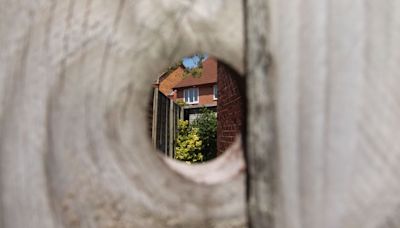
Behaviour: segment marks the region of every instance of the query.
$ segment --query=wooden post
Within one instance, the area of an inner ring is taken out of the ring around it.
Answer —
[[[169,141],[168,139],[169,147],[168,156],[172,158],[173,158],[174,154],[174,131],[175,127],[174,120],[175,115],[174,110],[174,102],[171,100],[169,100],[169,124],[168,129]]]
[[[170,114],[169,107],[169,99],[165,98],[167,99],[163,99],[164,107],[164,111],[163,109],[164,115],[164,122],[165,120],[164,126],[165,126],[163,134],[164,138],[164,154],[167,156],[169,156],[169,148],[168,150],[169,144],[169,112]]]
[[[158,124],[158,100],[159,94],[158,96],[159,91],[158,88],[154,88],[153,91],[153,105],[152,126],[152,143],[155,148],[157,144]]]
[[[191,227],[195,228],[214,227],[240,228],[246,225],[244,193],[244,175],[242,166],[238,165],[233,168],[229,165],[242,162],[240,156],[219,161],[219,167],[230,167],[203,178],[201,184],[194,178],[179,175],[162,159],[153,147],[157,136],[156,108],[153,114],[154,127],[150,138],[148,132],[148,100],[150,86],[157,75],[168,67],[172,62],[197,51],[199,46],[204,51],[209,50],[225,59],[242,72],[243,44],[242,8],[241,0],[218,0],[217,4],[212,0],[190,2],[171,0],[78,0],[56,1],[0,0],[0,228],[9,228],[147,227],[156,228]],[[210,173],[209,166],[200,166],[193,170],[199,173]],[[154,108],[161,101],[157,101],[158,90],[153,92]],[[223,180],[210,186],[215,176]],[[191,168],[180,173],[194,173]]]
[[[302,228],[357,228],[361,227],[378,228],[399,227],[400,189],[399,167],[400,145],[398,130],[400,126],[400,98],[399,94],[400,80],[399,28],[400,16],[400,2],[394,1],[299,0],[246,0],[246,20],[248,89],[249,111],[247,146],[248,168],[249,219],[252,227]]]
[[[274,85],[270,71],[269,38],[269,14],[268,1],[264,0],[247,0],[245,8],[246,12],[246,63],[247,79],[248,113],[247,124],[248,128],[247,143],[247,163],[248,177],[247,175],[248,207],[249,223],[251,228],[272,228],[274,223],[273,212],[273,189],[274,179],[273,175],[274,165],[274,154],[276,151],[275,112],[274,108],[273,85]]]
[[[180,113],[179,118],[183,120],[184,118],[184,110],[185,110],[183,106],[181,107],[180,107],[179,111],[180,109]]]

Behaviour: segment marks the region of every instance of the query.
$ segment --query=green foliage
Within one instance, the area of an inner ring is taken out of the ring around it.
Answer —
[[[185,69],[184,72],[183,77],[185,78],[189,76],[196,77],[200,77],[202,74],[203,69],[201,65],[200,67],[197,67],[189,69]]]
[[[207,55],[205,54],[196,54],[187,58],[191,58],[194,63],[195,67],[191,68],[185,68],[183,77],[185,78],[189,76],[196,77],[201,77],[203,70],[203,61],[206,59]]]
[[[190,60],[194,63],[192,64],[196,67],[202,68],[202,64],[205,59],[207,58],[207,54],[201,54],[197,53],[199,54],[195,54],[191,56],[185,58],[191,59]]]
[[[181,107],[185,106],[186,104],[186,102],[182,99],[180,99],[176,101],[177,102],[175,103]]]
[[[178,135],[177,139],[176,148],[175,159],[188,162],[189,163],[203,162],[204,161],[210,160],[216,157],[217,145],[217,118],[216,113],[206,108],[204,108],[199,116],[189,125],[188,121],[179,120],[178,125]]]
[[[200,140],[199,129],[194,127],[190,127],[188,121],[183,120],[179,120],[178,125],[178,131],[179,131],[177,139],[176,150],[175,155],[175,159],[188,162],[189,163],[203,162],[203,156],[201,152],[202,144],[202,140]]]
[[[184,68],[184,72],[183,77],[185,78],[189,76],[195,77],[199,77],[202,75],[203,67],[203,61],[206,59],[207,55],[205,54],[195,54],[195,55],[188,57],[185,58],[191,58],[194,63],[195,67],[191,68]],[[181,60],[172,65],[167,69],[166,74],[169,74],[176,70],[177,68],[182,66],[183,68],[183,59],[181,59]]]
[[[201,150],[203,155],[203,160],[206,161],[212,159],[216,157],[217,145],[217,118],[216,113],[209,109],[203,108],[199,117],[195,119],[191,125],[192,128],[197,128],[199,136],[202,141],[202,146]]]
[[[179,61],[168,68],[166,74],[168,75],[177,69],[178,67],[183,66],[183,60],[181,60]]]

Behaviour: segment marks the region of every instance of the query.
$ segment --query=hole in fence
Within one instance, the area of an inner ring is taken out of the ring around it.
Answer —
[[[191,164],[203,163],[221,156],[230,146],[236,142],[241,153],[241,145],[240,134],[244,128],[245,104],[245,85],[244,78],[226,64],[221,61],[206,54],[195,54],[195,55],[183,58],[160,74],[153,83],[149,104],[149,133],[153,146],[162,154],[169,158]]]

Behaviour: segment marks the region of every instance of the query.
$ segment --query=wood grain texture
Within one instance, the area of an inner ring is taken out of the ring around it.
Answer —
[[[248,175],[247,180],[247,187],[248,203],[247,205],[250,227],[255,228],[273,227],[274,222],[273,205],[274,189],[275,183],[274,176],[276,148],[275,107],[275,99],[273,93],[274,81],[271,72],[271,62],[269,46],[270,31],[269,6],[268,2],[264,0],[246,0],[246,60],[248,109],[247,126],[247,149],[246,154]]]
[[[270,52],[273,57],[273,73],[276,80],[276,99],[278,139],[278,179],[275,214],[276,227],[319,228],[398,227],[398,209],[400,204],[399,189],[399,168],[400,145],[398,130],[400,126],[400,98],[398,89],[400,85],[399,52],[400,19],[399,14],[400,6],[397,1],[347,1],[343,0],[333,1],[308,0],[302,1],[270,0],[271,22]]]
[[[163,69],[180,57],[200,51],[216,55],[243,74],[244,35],[242,1],[214,0],[195,1],[181,0],[66,0],[19,0],[0,0],[0,228],[50,227],[245,227],[246,223],[245,179],[239,144],[235,144],[231,152],[207,166],[188,170],[172,161],[166,162],[157,156],[147,136],[146,108],[151,82]],[[246,4],[247,44],[246,56],[248,76],[249,116],[246,142],[248,155],[248,213],[251,227],[310,228],[399,228],[400,188],[400,143],[398,130],[400,126],[400,2],[392,0],[375,1],[361,0],[249,0]],[[190,180],[208,168],[220,173],[210,178],[203,175],[195,182]],[[175,172],[186,172],[185,177]]]
[[[101,227],[242,227],[246,225],[245,206],[245,182],[240,148],[230,157],[240,165],[226,171],[231,174],[212,184],[195,182],[173,171],[155,152],[147,135],[146,110],[152,81],[170,64],[184,56],[201,51],[217,56],[243,74],[243,43],[242,2],[237,0],[233,1],[139,0],[53,0],[23,1],[0,0],[0,228]]]
[[[247,60],[249,108],[247,147],[249,178],[248,201],[249,221],[252,227],[316,228],[399,227],[400,198],[398,194],[400,183],[399,165],[400,146],[398,130],[400,126],[400,99],[398,87],[400,86],[399,49],[400,4],[395,1],[330,1],[308,0],[304,1],[258,0],[246,0],[247,34]],[[268,52],[272,57],[272,61],[268,62]],[[274,129],[274,117],[276,117],[276,133]]]

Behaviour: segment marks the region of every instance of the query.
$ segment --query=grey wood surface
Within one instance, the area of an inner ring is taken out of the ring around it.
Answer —
[[[248,193],[247,205],[250,227],[255,228],[274,227],[274,211],[273,198],[275,193],[274,188],[276,184],[274,169],[277,151],[276,144],[276,130],[275,121],[276,115],[275,100],[273,92],[274,80],[271,69],[270,46],[270,21],[269,2],[264,0],[247,0],[245,5],[246,25],[246,53],[245,58],[247,77],[247,94],[248,100],[247,133],[247,153],[246,155],[248,175],[247,180],[247,195]]]
[[[357,0],[353,1],[341,0],[306,0],[302,1],[282,0],[270,0],[271,23],[270,50],[273,59],[272,70],[276,80],[276,96],[278,143],[277,160],[278,183],[275,198],[275,217],[276,227],[333,228],[353,228],[398,227],[400,199],[399,193],[400,119],[400,63],[399,43],[400,33],[400,2],[392,0],[379,1]]]
[[[398,228],[400,223],[399,169],[400,165],[400,72],[400,2],[395,0],[372,1],[368,0],[248,0],[245,8],[240,0],[118,0],[114,1],[100,0],[0,0],[0,228],[104,227],[246,227],[248,223],[255,227],[304,228]],[[249,114],[246,147],[248,163],[247,202],[244,166],[239,141],[220,158],[206,165],[189,168],[173,161],[158,157],[147,134],[146,109],[151,83],[167,66],[182,57],[197,52],[209,53],[225,61],[244,74],[244,54],[247,62]],[[244,12],[246,12],[247,34],[244,30]]]
[[[195,170],[194,175],[210,172],[211,178],[220,175],[219,182],[204,176],[199,183],[176,172],[187,167],[171,169],[153,149],[147,131],[147,103],[152,81],[171,64],[180,58],[200,51],[209,53],[222,59],[243,73],[243,18],[241,1],[131,0],[43,0],[39,1],[23,0],[0,0],[0,228],[100,227],[202,227],[242,227],[246,225],[244,172],[240,149],[207,166]],[[214,175],[226,163],[231,168]]]

